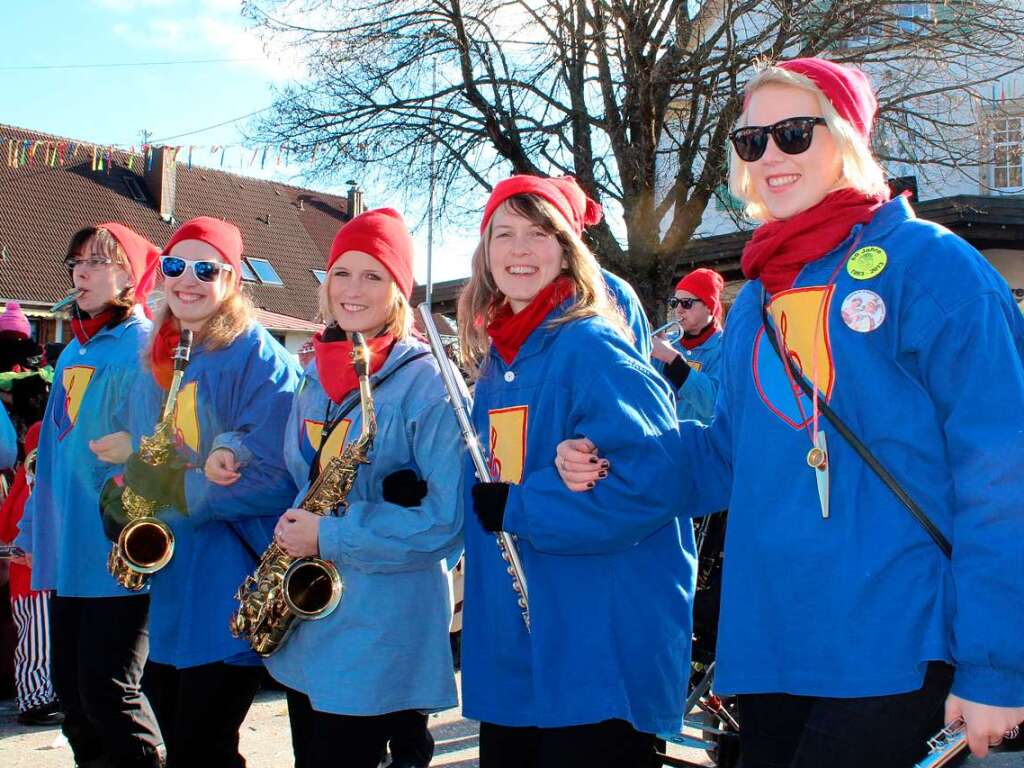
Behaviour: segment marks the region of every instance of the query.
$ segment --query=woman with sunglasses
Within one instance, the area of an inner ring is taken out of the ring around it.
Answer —
[[[172,373],[172,354],[184,329],[192,331],[194,342],[177,398],[174,417],[176,453],[168,462],[153,468],[134,453],[126,460],[123,482],[144,497],[163,505],[159,515],[172,529],[176,544],[170,564],[150,577],[150,655],[147,683],[167,750],[167,768],[246,765],[238,750],[238,731],[257,689],[263,669],[244,641],[233,638],[227,626],[236,606],[233,596],[239,584],[252,571],[271,537],[278,511],[292,500],[296,488],[287,472],[282,453],[285,423],[300,372],[289,354],[252,318],[252,305],[240,288],[243,243],[239,230],[228,222],[201,216],[184,223],[171,237],[160,259],[158,284],[165,302],[157,311],[149,353],[149,371],[131,394],[131,444],[153,432]],[[226,486],[207,481],[202,469],[208,457],[219,450],[218,435],[235,434],[249,461],[239,482]],[[115,538],[125,520],[114,492],[103,507],[109,535]]]
[[[466,572],[462,657],[464,713],[480,722],[481,768],[533,766],[652,766],[656,733],[680,728],[688,669],[694,550],[691,528],[678,522],[678,500],[662,494],[663,476],[672,474],[678,432],[668,386],[636,348],[620,311],[612,302],[596,259],[581,240],[584,227],[600,220],[601,208],[581,194],[575,180],[514,176],[496,185],[485,208],[470,278],[459,303],[460,343],[466,367],[477,374],[472,417],[476,433],[486,439],[493,481],[479,482],[467,468],[466,502],[476,513],[466,524]],[[595,493],[576,497],[565,489],[550,463],[558,441],[579,434],[599,434],[610,450],[598,470],[609,477]],[[529,632],[493,534],[502,530],[515,534],[529,593]]]
[[[359,466],[345,506],[326,518],[294,507],[280,516],[276,528],[277,544],[293,557],[319,556],[335,564],[344,582],[344,593],[338,608],[320,620],[298,622],[292,636],[265,662],[272,676],[286,686],[296,768],[377,768],[390,741],[395,768],[427,767],[434,753],[427,726],[428,713],[458,704],[448,634],[451,610],[444,560],[460,548],[462,523],[461,488],[462,452],[458,429],[436,364],[426,345],[412,334],[413,241],[401,216],[391,208],[366,211],[342,226],[333,243],[318,300],[327,328],[314,337],[314,361],[308,366],[288,420],[283,449],[293,480],[303,490],[361,433],[358,381],[352,361],[352,333],[362,333],[371,351],[371,376],[377,429],[367,464]]]
[[[763,223],[745,249],[741,265],[750,281],[734,303],[723,345],[724,381],[712,426],[681,425],[680,499],[696,514],[730,506],[717,660],[717,688],[739,695],[743,760],[745,766],[909,766],[925,755],[927,738],[957,716],[965,719],[970,750],[981,757],[1024,717],[1024,612],[1006,607],[1024,605],[1024,511],[1024,434],[1015,415],[1024,410],[1024,322],[1005,282],[976,250],[938,225],[916,219],[905,198],[890,201],[882,170],[868,149],[877,100],[861,71],[820,59],[797,59],[767,69],[752,79],[733,140],[731,189]],[[590,443],[563,444],[558,455],[568,484],[582,490],[595,479],[588,467]],[[854,435],[848,440],[823,412],[828,406]],[[868,453],[885,469],[869,469]]]
[[[652,338],[653,348],[652,356],[657,361],[656,366],[675,389],[678,419],[694,419],[707,424],[712,418],[720,381],[722,326],[721,292],[724,285],[723,279],[718,273],[706,268],[699,268],[684,276],[676,286],[675,295],[668,302],[682,331],[679,337],[671,343],[659,336]]]
[[[50,599],[51,671],[53,685],[65,714],[63,729],[78,765],[158,767],[157,747],[160,739],[149,703],[139,688],[148,646],[146,627],[150,596],[123,590],[111,578],[106,565],[110,547],[96,513],[108,459],[123,462],[127,454],[117,439],[103,437],[127,427],[124,409],[134,382],[140,377],[140,357],[151,326],[143,311],[158,248],[123,224],[109,222],[80,229],[71,239],[64,262],[77,295],[70,312],[73,338],[57,362],[39,438],[34,491],[27,501],[16,544],[31,555],[33,590],[54,590]]]

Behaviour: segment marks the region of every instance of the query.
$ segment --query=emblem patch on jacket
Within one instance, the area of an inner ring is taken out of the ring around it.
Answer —
[[[829,337],[828,318],[834,291],[834,285],[790,289],[774,296],[769,306],[769,315],[796,367],[817,387],[820,396],[830,400],[835,382],[834,360]],[[812,403],[795,382],[791,382],[787,371],[772,348],[763,327],[756,333],[752,363],[755,384],[760,397],[770,410],[790,426],[799,429],[807,425],[812,417]]]
[[[328,435],[327,442],[320,454],[319,469],[323,470],[333,457],[340,456],[344,447],[351,424],[351,419],[346,418],[338,422]],[[302,433],[299,438],[300,449],[304,458],[308,463],[312,463],[323,438],[324,422],[307,419],[302,424]]]
[[[197,381],[192,381],[182,386],[179,392],[174,416],[175,440],[177,446],[187,448],[193,456],[198,456],[201,443],[201,433],[198,412]]]
[[[489,442],[489,466],[492,476],[503,482],[517,484],[521,482],[523,475],[525,460],[528,412],[528,406],[516,406],[508,408],[489,410],[490,437]]]
[[[62,383],[65,394],[63,412],[54,411],[56,425],[58,429],[58,440],[62,440],[75,426],[86,391],[95,372],[95,366],[69,366],[63,370]]]

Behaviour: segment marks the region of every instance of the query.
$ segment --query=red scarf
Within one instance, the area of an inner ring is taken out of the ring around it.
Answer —
[[[150,353],[150,360],[153,377],[162,389],[169,390],[174,370],[173,354],[180,341],[180,330],[172,320],[168,318],[154,335]]]
[[[772,294],[791,288],[803,266],[828,254],[848,236],[853,225],[869,223],[877,210],[889,199],[888,193],[869,195],[846,187],[828,194],[822,201],[788,219],[767,222],[758,227],[744,248],[741,260],[742,273],[750,280],[760,278],[766,290]]]
[[[82,317],[80,311],[72,312],[71,326],[73,334],[81,345],[85,344],[101,330],[113,322],[118,315],[118,310],[114,308],[109,308],[91,317]]]
[[[507,303],[500,307],[487,328],[487,332],[500,356],[507,364],[511,364],[522,345],[531,334],[547,317],[553,309],[575,294],[575,285],[569,277],[563,276],[557,278],[539,292],[526,307],[517,313],[513,313],[511,305]]]
[[[345,396],[357,388],[359,383],[351,355],[353,347],[351,340],[324,340],[325,333],[331,337],[333,329],[315,334],[312,340],[314,350],[316,366],[320,381],[326,393],[335,404],[341,403]],[[370,374],[377,373],[386,361],[395,341],[394,334],[385,334],[366,340],[371,354]]]
[[[691,336],[685,334],[680,338],[680,342],[685,349],[692,350],[706,342],[709,338],[722,329],[716,317],[701,331],[698,334]]]

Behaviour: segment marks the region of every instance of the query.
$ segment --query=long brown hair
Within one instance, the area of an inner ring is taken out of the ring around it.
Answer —
[[[525,194],[510,197],[502,204],[557,238],[567,265],[561,274],[571,278],[575,288],[575,301],[568,311],[551,322],[552,326],[587,317],[602,317],[609,321],[624,338],[632,340],[633,336],[617,303],[611,300],[599,265],[593,254],[553,206],[539,196]],[[488,352],[490,342],[486,329],[498,310],[508,300],[496,284],[490,269],[489,244],[494,220],[492,216],[473,255],[471,277],[459,297],[458,314],[460,353],[464,368],[477,373]]]

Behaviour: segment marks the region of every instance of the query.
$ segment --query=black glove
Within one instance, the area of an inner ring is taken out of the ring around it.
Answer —
[[[125,463],[124,472],[125,483],[137,494],[159,505],[173,507],[183,514],[187,514],[184,485],[185,465],[177,455],[168,462],[154,467],[142,460],[137,453],[133,453]]]
[[[105,535],[111,542],[116,542],[122,530],[129,521],[122,504],[123,487],[117,484],[115,480],[111,479],[106,482],[101,490],[99,501],[100,505],[100,513]]]
[[[495,533],[502,530],[505,507],[509,491],[510,484],[503,482],[478,482],[471,488],[474,510],[483,528],[488,532]]]
[[[413,470],[407,468],[395,472],[385,477],[382,482],[382,494],[385,501],[404,507],[415,507],[420,505],[427,494],[428,488],[426,481],[419,478]]]

